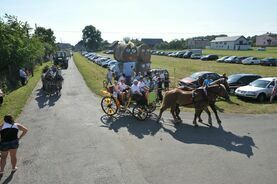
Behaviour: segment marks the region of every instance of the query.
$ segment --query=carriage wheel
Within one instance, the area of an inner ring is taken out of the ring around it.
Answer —
[[[146,108],[145,107],[145,106],[137,104],[133,109],[132,114],[136,119],[141,121],[145,120],[148,116],[148,112]]]
[[[117,107],[116,100],[112,97],[103,97],[102,102],[101,100],[101,105],[102,109],[107,115],[112,116],[116,114],[118,110],[118,105]]]
[[[147,108],[149,113],[151,113],[155,111],[156,109],[156,103],[154,102],[150,104],[147,106]]]

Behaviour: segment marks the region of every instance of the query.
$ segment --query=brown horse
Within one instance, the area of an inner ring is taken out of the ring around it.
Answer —
[[[214,85],[207,87],[207,96],[203,93],[202,89],[197,89],[193,91],[184,91],[180,89],[174,89],[166,92],[163,100],[158,119],[157,118],[158,123],[163,113],[167,108],[171,108],[171,113],[175,121],[179,121],[180,119],[179,115],[176,113],[176,109],[178,106],[182,106],[190,108],[195,108],[195,113],[193,123],[196,127],[197,125],[196,118],[200,116],[200,113],[204,110],[206,111],[209,117],[208,121],[210,125],[212,124],[212,120],[211,115],[207,107],[209,106],[209,100],[212,99],[216,99],[218,95],[227,99],[229,98],[228,92],[226,91],[225,87],[221,84],[218,85]]]
[[[216,101],[216,99],[209,99],[209,105],[215,114],[217,121],[218,124],[221,124],[221,121],[218,115],[217,110],[215,105]],[[221,78],[217,80],[216,80],[210,84],[212,85],[216,85],[223,84],[227,91],[229,92],[229,86],[226,80],[227,79]],[[175,114],[176,113],[178,119],[181,120],[179,116],[180,112],[180,109],[178,105],[177,106],[175,110]],[[185,91],[192,91],[196,89],[189,87],[181,87],[183,88],[179,88]],[[201,112],[198,118],[199,123],[200,122],[204,122],[203,121],[201,117],[202,112]],[[230,99],[229,97],[225,100],[229,101]]]

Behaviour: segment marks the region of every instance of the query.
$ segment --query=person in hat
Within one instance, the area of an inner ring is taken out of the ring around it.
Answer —
[[[132,99],[133,99],[138,103],[142,105],[146,105],[147,103],[147,101],[145,97],[141,91],[139,86],[138,84],[139,82],[136,78],[133,82],[133,83],[131,87]]]

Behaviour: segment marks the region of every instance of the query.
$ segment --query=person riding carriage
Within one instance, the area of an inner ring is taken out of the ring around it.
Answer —
[[[41,77],[42,79],[42,85],[43,83],[42,89],[46,92],[50,94],[51,93],[60,92],[62,88],[62,83],[64,79],[63,78],[61,74],[61,70],[57,67],[58,66],[52,65],[50,69],[48,66],[43,69],[43,73]]]

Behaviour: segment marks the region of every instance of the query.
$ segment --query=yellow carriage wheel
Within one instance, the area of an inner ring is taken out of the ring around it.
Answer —
[[[101,107],[105,114],[110,115],[108,116],[112,116],[116,114],[118,110],[118,105],[117,107],[116,99],[112,97],[108,96],[104,97],[103,98],[101,101]]]

